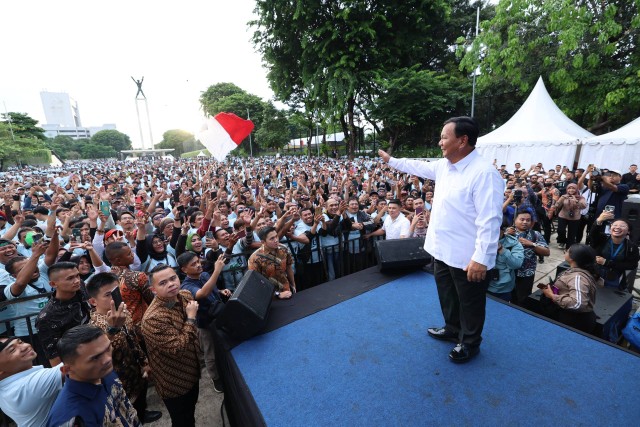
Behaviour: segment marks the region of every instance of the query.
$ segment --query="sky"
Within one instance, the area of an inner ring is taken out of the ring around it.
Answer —
[[[154,144],[159,143],[165,130],[182,129],[197,134],[205,121],[198,100],[201,92],[216,83],[229,82],[268,101],[272,96],[261,60],[250,39],[253,31],[247,24],[253,18],[254,0],[235,0],[227,2],[213,0],[151,1],[147,0],[98,2],[70,0],[30,0],[3,3],[0,9],[3,17],[0,32],[2,43],[2,65],[0,69],[0,110],[26,113],[42,124],[46,122],[40,98],[40,91],[65,92],[77,101],[83,126],[99,126],[105,123],[115,123],[118,130],[129,135],[135,148],[141,147],[135,101],[137,88],[131,77],[144,78],[142,88],[147,98]],[[142,104],[143,128],[146,123]]]

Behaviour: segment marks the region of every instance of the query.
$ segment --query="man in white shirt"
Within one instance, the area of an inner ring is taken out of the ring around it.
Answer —
[[[15,337],[0,338],[0,408],[20,426],[44,426],[49,412],[63,385],[63,377],[60,369],[62,364],[52,368],[45,368],[39,365],[33,367],[33,361],[37,356],[30,344],[26,343]]]
[[[502,214],[504,183],[496,169],[474,150],[479,130],[474,118],[458,117],[446,121],[441,134],[440,144],[444,159],[434,162],[393,158],[380,149],[379,154],[384,161],[398,170],[436,181],[432,212],[425,242],[425,250],[435,258],[434,271],[441,307],[446,325],[439,328],[429,328],[428,333],[433,338],[458,343],[449,354],[449,360],[458,363],[467,362],[478,354],[485,317],[486,289],[488,284],[486,274],[495,264]]]
[[[400,239],[409,237],[410,227],[410,221],[400,212],[401,206],[401,201],[394,199],[388,202],[388,215],[384,220],[382,228],[364,236],[366,238],[373,236],[378,236],[385,235],[387,240]]]

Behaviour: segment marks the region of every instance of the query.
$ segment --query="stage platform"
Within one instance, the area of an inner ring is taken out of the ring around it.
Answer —
[[[384,276],[374,268],[302,292],[289,301],[274,302],[267,332],[242,343],[222,339],[218,361],[224,371],[226,412],[235,425],[312,426],[537,425],[627,425],[636,423],[640,399],[637,389],[640,378],[640,358],[629,352],[574,331],[493,299],[487,300],[487,316],[481,354],[466,365],[455,365],[447,359],[453,344],[429,339],[426,328],[443,324],[433,276],[422,271]]]

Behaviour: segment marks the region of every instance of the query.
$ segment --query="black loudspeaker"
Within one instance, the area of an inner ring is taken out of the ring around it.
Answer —
[[[226,303],[224,308],[216,320],[216,326],[226,332],[234,338],[243,340],[251,337],[261,331],[266,324],[273,296],[275,285],[256,271],[248,270],[243,277],[233,294]]]
[[[622,217],[630,223],[632,228],[631,231],[630,238],[633,243],[638,244],[640,240],[640,198],[633,197],[628,199],[623,202],[622,211]]]
[[[376,255],[380,271],[386,271],[402,269],[419,268],[428,264],[432,261],[432,257],[424,249],[424,238],[408,238],[406,239],[380,240],[376,242]]]

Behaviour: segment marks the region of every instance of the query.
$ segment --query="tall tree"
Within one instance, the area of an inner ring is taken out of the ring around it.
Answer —
[[[97,145],[110,146],[117,152],[124,150],[128,150],[132,149],[132,144],[129,136],[121,132],[111,129],[106,130],[101,130],[91,137],[91,143]]]
[[[28,115],[24,113],[10,112],[6,114],[2,114],[3,122],[7,123],[10,127],[10,131],[12,130],[15,137],[26,138],[35,138],[44,141],[47,139],[44,133],[44,129],[37,127],[38,121],[32,118]]]
[[[439,132],[442,122],[455,113],[464,105],[466,96],[465,90],[470,86],[461,82],[456,76],[434,71],[420,70],[416,66],[411,68],[398,70],[387,77],[379,80],[381,95],[374,99],[371,104],[364,106],[370,109],[370,118],[375,123],[383,123],[382,133],[378,127],[377,132],[382,134],[389,142],[389,153],[395,150],[400,139],[409,145],[417,145],[424,142],[425,137],[429,137],[434,131]]]
[[[209,115],[214,116],[221,112],[232,113],[240,117],[245,118],[249,117],[255,126],[254,132],[259,131],[264,115],[265,102],[261,100],[258,96],[251,94],[231,83],[221,83],[211,86],[201,95],[200,100],[203,110]],[[240,149],[247,153],[251,152],[249,136],[239,145]]]
[[[271,103],[267,103],[263,111],[263,118],[261,127],[255,134],[256,143],[261,147],[267,149],[277,150],[286,145],[289,141],[289,124],[285,113],[275,108],[275,106]]]
[[[175,157],[180,157],[183,153],[193,151],[198,149],[195,137],[192,133],[178,129],[172,129],[164,132],[162,141],[154,146],[157,148],[170,149],[176,150],[170,153]],[[201,149],[205,147],[200,145]]]
[[[376,95],[374,82],[380,77],[397,69],[429,61],[434,41],[443,39],[433,31],[439,22],[446,20],[449,9],[446,0],[406,0],[401,2],[360,0],[325,2],[314,0],[258,0],[256,8],[258,18],[253,24],[256,28],[254,42],[259,48],[268,67],[268,77],[277,98],[286,102],[309,98],[317,108],[322,108],[341,117],[343,130],[348,137],[348,152],[352,157],[356,140],[355,121],[356,108],[363,94]]]
[[[479,66],[478,87],[481,94],[501,86],[500,92],[518,91],[522,99],[534,86],[539,76],[544,78],[551,95],[563,111],[580,124],[596,132],[604,131],[606,127],[626,123],[640,113],[640,56],[636,52],[640,36],[640,2],[625,0],[601,2],[586,0],[571,1],[513,0],[497,3],[495,17],[482,23],[482,33],[474,42],[460,44],[464,55],[461,66],[470,73]]]
[[[47,149],[44,142],[32,136],[24,136],[20,134],[16,135],[15,129],[5,122],[0,122],[0,170],[2,170],[7,163],[14,164],[18,164],[23,162],[29,158],[42,156]]]

